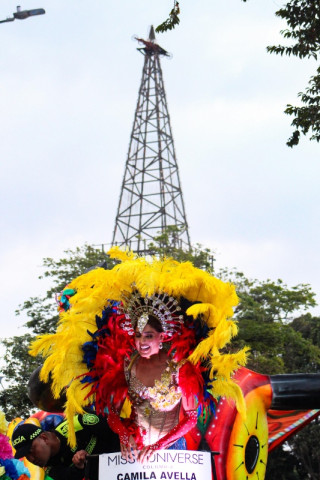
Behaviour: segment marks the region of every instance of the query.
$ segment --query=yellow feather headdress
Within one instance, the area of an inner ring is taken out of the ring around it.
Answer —
[[[110,257],[122,261],[110,270],[99,268],[90,271],[73,280],[68,286],[77,293],[69,299],[71,308],[61,314],[56,333],[40,336],[31,346],[30,353],[35,356],[41,354],[46,358],[39,378],[46,383],[51,373],[53,396],[58,398],[62,390],[67,386],[66,414],[70,418],[76,413],[83,413],[83,408],[94,401],[94,396],[88,396],[91,387],[82,383],[79,377],[87,372],[87,367],[83,360],[82,345],[92,339],[89,332],[96,331],[96,319],[109,304],[111,300],[121,302],[124,292],[128,295],[138,292],[142,298],[164,293],[178,300],[185,298],[191,305],[185,313],[195,319],[200,318],[208,327],[208,336],[199,343],[188,358],[191,363],[196,364],[201,360],[206,363],[211,381],[210,392],[216,397],[223,396],[234,400],[239,411],[244,414],[245,407],[241,390],[232,378],[233,372],[246,362],[247,348],[235,354],[222,354],[221,350],[237,332],[237,326],[231,319],[234,307],[239,302],[233,285],[222,281],[195,267],[189,262],[181,263],[170,258],[163,259],[135,257],[131,252],[124,252],[114,246],[109,252]],[[70,443],[75,444],[75,438],[71,430]]]

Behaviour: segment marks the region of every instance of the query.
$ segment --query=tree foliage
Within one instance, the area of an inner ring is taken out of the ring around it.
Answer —
[[[168,226],[163,232],[154,237],[154,240],[148,244],[148,249],[151,255],[157,255],[161,257],[169,256],[181,262],[186,261],[191,261],[195,267],[205,270],[212,273],[214,268],[214,253],[209,249],[204,247],[200,244],[197,244],[189,249],[183,249],[179,247],[179,234],[181,233],[178,227],[174,226]]]
[[[290,437],[286,444],[273,450],[269,456],[265,480],[272,480],[276,479],[285,480],[318,480],[320,477],[320,456],[318,447],[320,440],[320,421],[318,416],[313,422],[305,427],[292,437]]]
[[[162,33],[172,29],[180,23],[180,17],[179,19],[180,12],[180,8],[179,4],[177,0],[174,0],[174,4],[172,9],[169,14],[168,18],[162,23],[156,27],[156,32],[158,33]]]
[[[301,59],[306,58],[312,58],[317,60],[320,47],[320,3],[317,1],[303,0],[290,0],[281,8],[275,12],[275,15],[286,21],[288,27],[280,32],[285,40],[291,41],[291,45],[276,45],[267,47],[267,52],[279,55],[295,56]],[[310,78],[306,91],[297,93],[302,105],[298,106],[287,104],[285,113],[293,117],[291,125],[294,129],[291,136],[287,142],[287,146],[292,147],[299,144],[301,133],[304,135],[310,134],[310,140],[320,141],[320,66],[316,74]],[[241,0],[245,2],[248,0]]]
[[[74,250],[69,249],[65,251],[65,257],[61,259],[57,260],[48,257],[43,259],[43,264],[44,272],[38,279],[50,278],[52,284],[45,294],[41,297],[33,297],[24,302],[16,311],[17,316],[23,313],[30,319],[24,324],[36,335],[46,333],[50,333],[55,330],[58,318],[58,312],[54,301],[55,295],[61,291],[72,279],[97,266],[102,266],[105,268],[113,267],[114,263],[106,254],[102,249],[98,249],[88,245],[85,245]]]
[[[308,58],[318,59],[318,55],[320,48],[320,3],[317,1],[303,0],[290,0],[281,8],[275,12],[276,16],[286,21],[288,27],[280,32],[286,41],[292,42],[288,45],[278,45],[268,46],[266,51],[279,55],[295,56],[301,59]],[[302,134],[306,136],[310,134],[310,140],[320,141],[320,67],[318,67],[315,75],[311,77],[304,92],[299,92],[298,97],[302,103],[297,107],[288,103],[284,112],[293,118],[291,125],[294,129],[286,144],[290,147],[298,145]],[[163,32],[174,29],[180,22],[180,8],[179,3],[175,0],[173,8],[170,12],[168,18],[156,28],[156,32]],[[246,3],[249,0],[241,0]]]
[[[33,337],[30,333],[22,336],[18,336],[0,341],[5,349],[5,353],[2,359],[3,366],[1,369],[1,373],[9,383],[10,385],[0,391],[0,407],[6,415],[7,420],[22,416],[27,417],[34,408],[28,397],[27,392],[27,386],[30,375],[41,363],[39,359],[35,359],[28,354],[29,343]]]
[[[221,274],[224,279],[232,281],[236,286],[240,302],[235,311],[235,317],[238,321],[239,329],[238,335],[233,342],[234,349],[247,345],[251,348],[251,353],[249,358],[248,367],[255,371],[266,374],[273,374],[307,372],[314,372],[320,370],[320,347],[314,344],[312,338],[304,338],[297,327],[297,319],[307,310],[315,306],[315,295],[309,285],[301,284],[289,288],[282,280],[273,281],[269,280],[264,281],[252,280],[245,277],[243,273],[235,271],[222,271]],[[305,319],[314,319],[311,315],[307,314]]]
[[[43,258],[43,265],[44,273],[38,278],[50,278],[51,286],[43,296],[33,297],[25,301],[16,311],[17,315],[26,315],[28,319],[25,325],[30,332],[24,335],[6,339],[1,342],[5,350],[3,358],[3,366],[0,371],[8,383],[7,387],[0,391],[0,406],[8,419],[19,417],[28,417],[33,407],[27,395],[27,385],[31,372],[42,363],[42,359],[31,357],[28,353],[29,344],[36,335],[54,332],[58,321],[58,313],[54,295],[60,292],[73,278],[98,265],[111,266],[115,263],[100,249],[96,249],[88,245],[74,249],[65,251],[65,255],[63,259]]]
[[[299,462],[292,452],[288,450],[284,450],[281,445],[280,447],[278,447],[269,454],[267,467],[266,471],[265,480],[299,480],[307,478],[305,477],[300,477],[298,470]]]
[[[320,456],[319,452],[320,432],[320,421],[318,416],[314,421],[305,428],[301,430],[293,437],[289,439],[288,443],[294,456],[298,461],[296,467],[301,479],[305,479],[318,480],[320,477]]]
[[[320,3],[316,1],[302,0],[291,0],[282,8],[276,12],[277,16],[287,21],[288,28],[281,31],[284,38],[289,40],[293,43],[288,46],[280,45],[274,46],[270,46],[266,49],[271,53],[290,56],[291,54],[300,58],[313,58],[317,60],[320,47]],[[287,141],[287,145],[292,147],[298,144],[300,139],[300,134],[306,135],[310,132],[310,140],[320,141],[320,66],[316,74],[310,78],[308,86],[304,92],[299,92],[298,95],[301,101],[302,106],[295,106],[288,104],[284,112],[293,117],[291,125],[295,128],[291,136]]]

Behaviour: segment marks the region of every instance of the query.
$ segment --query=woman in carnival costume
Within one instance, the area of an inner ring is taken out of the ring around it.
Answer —
[[[187,448],[183,436],[190,434],[199,420],[208,410],[212,411],[217,400],[221,396],[234,401],[238,410],[245,416],[243,396],[240,387],[231,379],[235,370],[246,363],[247,348],[232,354],[221,351],[237,332],[237,326],[231,319],[234,307],[238,301],[233,284],[226,283],[195,267],[189,262],[181,263],[171,259],[145,259],[113,247],[108,255],[122,262],[110,270],[94,269],[72,281],[62,296],[63,303],[56,333],[39,337],[31,346],[31,354],[46,357],[40,376],[42,381],[48,382],[51,374],[53,396],[57,399],[67,385],[66,416],[71,419],[75,413],[83,413],[83,408],[93,405],[97,413],[107,414],[109,426],[120,436],[122,456],[131,458],[133,448],[140,461],[145,461],[156,450],[167,448]],[[69,443],[76,443],[71,421]]]

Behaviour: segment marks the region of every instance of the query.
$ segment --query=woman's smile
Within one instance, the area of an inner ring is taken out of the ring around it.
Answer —
[[[148,358],[152,355],[158,354],[160,349],[160,345],[163,339],[163,333],[158,332],[153,328],[148,325],[146,325],[142,332],[136,331],[135,336],[135,340],[136,348],[139,354],[143,357]]]
[[[151,348],[147,345],[141,345],[140,348],[141,351],[146,351],[150,349]]]

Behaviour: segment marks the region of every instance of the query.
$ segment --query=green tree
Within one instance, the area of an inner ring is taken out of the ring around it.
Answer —
[[[282,462],[286,462],[288,469],[292,468],[291,472],[296,472],[299,476],[296,478],[303,479],[318,480],[320,477],[320,454],[319,450],[320,432],[320,421],[318,417],[311,423],[301,430],[287,441],[287,450],[281,449],[275,449],[274,454],[270,454],[270,468],[271,472],[275,470],[279,464],[277,461],[277,452],[279,456],[281,451]],[[274,478],[279,478],[270,476],[271,477],[266,477],[266,480]]]
[[[303,0],[290,0],[281,8],[275,12],[275,15],[285,20],[288,27],[280,32],[285,39],[293,42],[289,45],[276,45],[267,47],[267,52],[279,55],[295,56],[301,59],[305,58],[318,60],[318,53],[320,49],[320,3],[317,1]],[[294,129],[291,136],[287,142],[287,146],[292,147],[299,144],[301,134],[306,135],[310,134],[310,140],[320,141],[320,67],[318,67],[315,75],[310,78],[308,85],[304,92],[299,92],[298,95],[301,101],[301,106],[294,106],[290,104],[286,105],[285,113],[293,117],[291,125]]]
[[[163,232],[154,237],[154,240],[148,244],[149,254],[161,256],[159,257],[169,256],[181,262],[190,261],[198,268],[205,270],[213,274],[214,266],[214,254],[209,248],[204,248],[201,244],[197,244],[189,250],[182,249],[179,245],[179,228],[175,226],[168,226]]]
[[[301,430],[293,437],[289,438],[288,443],[292,453],[298,461],[297,466],[297,470],[300,476],[299,478],[302,479],[318,480],[320,477],[320,455],[319,451],[320,433],[320,421],[318,416],[313,422]]]
[[[292,328],[293,328],[302,335],[304,339],[310,340],[316,345],[320,348],[320,317],[314,317],[309,313],[307,313],[294,319],[291,323]]]
[[[87,244],[74,250],[66,250],[64,258],[57,260],[50,258],[43,259],[44,272],[39,278],[51,278],[51,286],[43,296],[30,298],[21,305],[16,312],[17,315],[24,314],[29,318],[25,324],[30,333],[24,335],[6,339],[1,342],[5,350],[3,358],[3,366],[0,371],[7,381],[9,386],[0,391],[0,406],[8,419],[22,416],[27,418],[34,407],[27,396],[27,385],[31,372],[42,363],[42,359],[31,357],[28,353],[29,344],[35,336],[40,334],[54,332],[57,324],[58,318],[57,306],[54,299],[56,293],[60,292],[73,278],[98,265],[104,266],[106,268],[113,266],[114,262],[100,249],[93,248]]]
[[[29,343],[33,337],[29,334],[22,336],[17,336],[4,340],[1,342],[5,350],[2,360],[4,365],[1,369],[1,375],[5,377],[9,384],[6,388],[0,390],[0,409],[6,414],[6,418],[10,420],[16,417],[27,416],[32,412],[34,406],[29,399],[27,393],[27,386],[30,375],[41,363],[39,360],[32,357],[28,354]]]
[[[299,460],[295,456],[290,450],[286,449],[286,450],[281,446],[279,446],[269,454],[265,480],[301,480],[302,478],[306,479],[308,477],[301,477],[298,471],[300,464]]]
[[[301,58],[312,58],[317,60],[320,47],[320,3],[317,1],[301,0],[292,0],[274,14],[287,21],[288,28],[280,32],[284,38],[293,42],[290,46],[280,45],[267,47],[268,52],[283,55],[293,55]],[[287,105],[285,113],[293,117],[291,125],[295,128],[291,136],[287,142],[288,146],[293,147],[299,143],[301,133],[306,135],[310,132],[310,140],[320,141],[320,67],[318,67],[315,75],[310,78],[309,85],[304,92],[297,93],[302,105],[298,106]]]
[[[250,348],[251,352],[248,363],[248,368],[261,373],[270,374],[275,374],[299,372],[313,372],[320,368],[320,350],[318,346],[314,345],[312,339],[304,338],[299,331],[294,329],[290,324],[295,318],[300,317],[301,313],[315,306],[315,295],[312,291],[310,286],[302,284],[290,288],[281,280],[274,281],[268,280],[264,281],[252,280],[245,277],[243,273],[235,271],[221,271],[221,277],[232,282],[236,285],[240,302],[234,313],[239,325],[239,333],[232,343],[235,350],[247,344]]]
[[[43,297],[33,297],[26,301],[17,309],[16,314],[19,315],[25,313],[29,319],[24,325],[31,330],[33,334],[38,335],[44,333],[54,332],[55,330],[58,318],[58,313],[54,299],[56,294],[62,291],[65,287],[72,279],[97,266],[102,266],[105,268],[110,268],[115,264],[106,254],[103,250],[95,248],[86,244],[82,247],[78,247],[74,250],[69,249],[65,251],[65,257],[61,259],[57,260],[48,257],[43,259],[42,267],[45,269],[44,273],[39,277],[40,279],[47,278],[51,279],[52,284]]]
[[[283,35],[284,39],[293,42],[289,45],[276,45],[267,47],[267,52],[279,55],[295,56],[299,58],[312,58],[317,60],[320,47],[320,4],[318,1],[302,0],[290,0],[281,8],[275,12],[276,16],[285,20],[287,24],[287,28],[279,32]],[[292,147],[299,144],[301,134],[306,135],[310,134],[310,140],[320,141],[320,67],[318,67],[315,75],[310,78],[308,85],[304,92],[299,92],[298,95],[302,104],[296,107],[288,103],[284,112],[288,115],[293,117],[291,125],[294,129],[291,136],[287,142],[287,146]],[[155,29],[158,32],[164,32],[172,29],[180,23],[180,7],[178,2],[174,0],[174,4],[167,19]],[[249,0],[241,0],[246,3]]]
[[[173,8],[171,10],[166,20],[158,26],[156,28],[156,32],[158,33],[162,33],[172,29],[180,23],[180,17],[179,19],[180,12],[180,8],[179,4],[177,0],[174,0]]]

